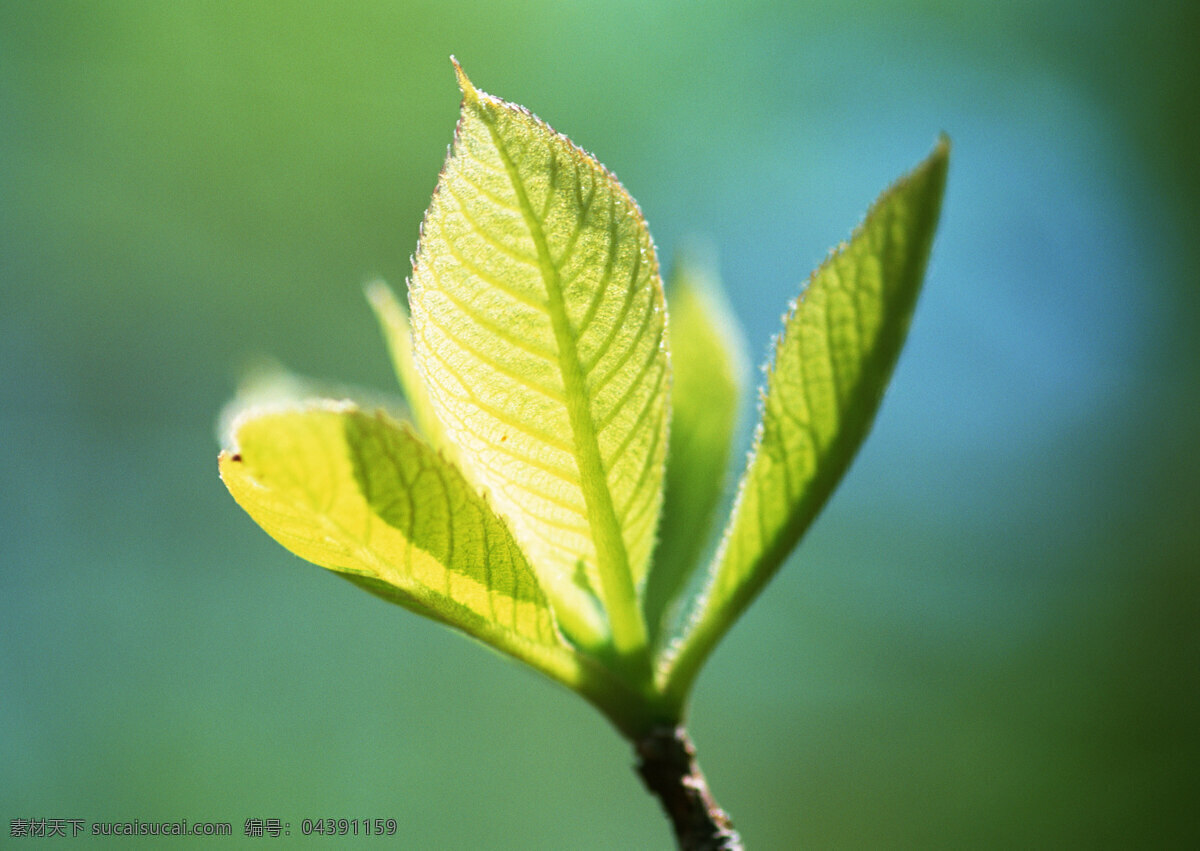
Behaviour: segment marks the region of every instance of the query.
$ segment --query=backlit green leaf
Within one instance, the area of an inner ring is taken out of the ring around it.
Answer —
[[[839,481],[868,431],[903,342],[921,283],[939,213],[948,163],[949,143],[943,138],[929,158],[880,197],[853,236],[816,271],[786,320],[769,373],[754,449],[714,565],[710,584],[668,674],[666,688],[671,699],[681,705],[702,662],[721,637],[788,556]]]
[[[647,578],[643,604],[649,629],[657,635],[666,634],[677,599],[696,567],[710,536],[713,516],[722,495],[728,469],[732,437],[737,418],[746,361],[743,342],[712,265],[690,255],[677,260],[668,290],[670,310],[669,330],[673,372],[671,433],[662,518],[653,568]]]
[[[260,526],[296,555],[339,573],[391,601],[458,628],[530,664],[562,682],[577,687],[585,675],[574,650],[558,633],[551,609],[532,570],[502,521],[453,466],[406,428],[380,415],[369,415],[347,405],[328,405],[244,416],[234,431],[235,448],[220,455],[220,475],[233,496]]]
[[[564,626],[581,645],[608,641],[626,659],[645,659],[647,640],[636,591],[648,568],[661,501],[668,410],[668,363],[664,330],[666,315],[654,248],[639,209],[615,178],[595,160],[525,110],[478,91],[458,69],[463,104],[454,142],[424,221],[410,286],[415,361],[465,474],[487,494],[519,540]]]
[[[366,286],[366,294],[386,340],[395,372],[405,396],[414,423],[427,440],[450,457],[454,456],[454,446],[446,440],[440,423],[433,411],[424,382],[418,374],[413,357],[412,334],[408,310],[383,281],[375,281]]]

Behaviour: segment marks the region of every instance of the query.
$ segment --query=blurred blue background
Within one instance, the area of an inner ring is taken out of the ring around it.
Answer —
[[[0,826],[15,818],[231,820],[308,818],[395,817],[409,848],[669,848],[668,826],[632,772],[628,747],[584,702],[447,630],[387,605],[284,552],[238,509],[217,479],[214,422],[245,364],[269,354],[300,373],[388,391],[393,379],[360,285],[378,274],[400,287],[459,107],[448,55],[456,54],[479,87],[527,106],[610,165],[643,206],[665,263],[691,237],[712,242],[754,358],[762,360],[788,298],[879,192],[948,132],[955,144],[941,229],[908,344],[871,439],[808,539],[711,660],[694,698],[691,727],[712,786],[751,847],[1183,847],[1200,837],[1196,774],[1200,759],[1200,275],[1200,66],[1197,4],[1058,2],[464,3],[5,2],[0,8]]]

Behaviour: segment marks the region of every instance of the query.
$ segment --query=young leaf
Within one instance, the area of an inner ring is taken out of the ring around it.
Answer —
[[[701,664],[721,637],[787,557],[835,487],[867,433],[901,347],[921,283],[939,213],[948,163],[949,143],[944,137],[927,160],[881,195],[851,239],[828,258],[816,272],[786,320],[769,373],[753,453],[712,570],[712,579],[667,673],[665,692],[680,707]]]
[[[676,262],[667,291],[670,308],[669,329],[673,373],[671,431],[659,541],[643,595],[646,621],[656,638],[666,634],[679,597],[695,569],[705,547],[727,476],[733,432],[736,424],[746,361],[742,336],[725,301],[714,269],[691,256],[683,256]]]
[[[296,555],[334,571],[393,602],[464,631],[575,688],[588,676],[572,647],[558,634],[553,614],[526,559],[500,519],[454,467],[411,432],[380,415],[369,415],[346,404],[267,413],[243,419],[235,430],[236,449],[220,454],[220,475],[234,498],[264,530]]]
[[[446,440],[442,427],[433,411],[424,382],[418,374],[413,357],[411,322],[407,308],[396,297],[390,288],[383,281],[372,281],[366,288],[366,294],[385,338],[396,375],[405,396],[414,423],[425,438],[449,457],[454,458],[454,445]]]
[[[524,549],[563,624],[581,644],[608,643],[644,674],[648,673],[647,637],[635,591],[647,569],[660,507],[668,415],[668,364],[664,331],[666,313],[654,248],[639,209],[617,180],[598,162],[522,108],[477,91],[456,64],[464,99],[455,139],[424,221],[410,286],[415,359],[428,387],[431,404],[457,449],[463,472],[489,495]]]

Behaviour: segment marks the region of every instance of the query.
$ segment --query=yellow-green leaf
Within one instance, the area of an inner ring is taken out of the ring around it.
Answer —
[[[667,636],[675,607],[711,536],[711,525],[726,482],[733,433],[737,420],[746,361],[742,338],[731,310],[725,300],[714,264],[693,254],[681,256],[673,269],[668,290],[670,309],[669,332],[673,371],[671,432],[659,542],[642,597],[647,624],[657,637]]]
[[[654,248],[639,209],[618,181],[598,162],[522,108],[479,92],[458,68],[463,104],[454,142],[425,218],[410,286],[415,358],[434,408],[456,450],[463,472],[489,496],[528,556],[564,627],[582,644],[609,643],[625,658],[644,658],[647,640],[636,591],[648,568],[660,508],[668,415],[668,363],[664,331],[666,315]]]
[[[408,310],[383,281],[373,281],[366,288],[366,294],[385,338],[396,376],[405,396],[414,423],[425,438],[437,448],[453,457],[453,445],[446,440],[441,425],[432,409],[425,384],[418,374],[413,357],[412,334]]]
[[[681,705],[702,662],[721,637],[788,556],[839,481],[867,433],[904,340],[920,286],[938,218],[948,165],[949,143],[944,137],[927,160],[881,195],[851,239],[830,256],[816,272],[786,320],[768,376],[754,448],[730,520],[714,562],[710,584],[667,672],[666,692]]]
[[[551,609],[522,552],[488,504],[449,462],[407,429],[379,414],[369,415],[349,406],[330,403],[319,407],[263,413],[244,417],[234,430],[235,449],[221,453],[219,472],[234,498],[266,532],[298,556],[339,573],[383,597],[460,629],[576,688],[584,676],[576,653],[558,632]]]

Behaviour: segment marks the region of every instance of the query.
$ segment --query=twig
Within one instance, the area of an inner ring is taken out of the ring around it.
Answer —
[[[634,743],[639,759],[637,770],[648,788],[659,798],[672,823],[680,851],[743,851],[743,845],[728,816],[715,802],[696,760],[694,747],[683,727],[662,725],[654,728],[645,736]]]

